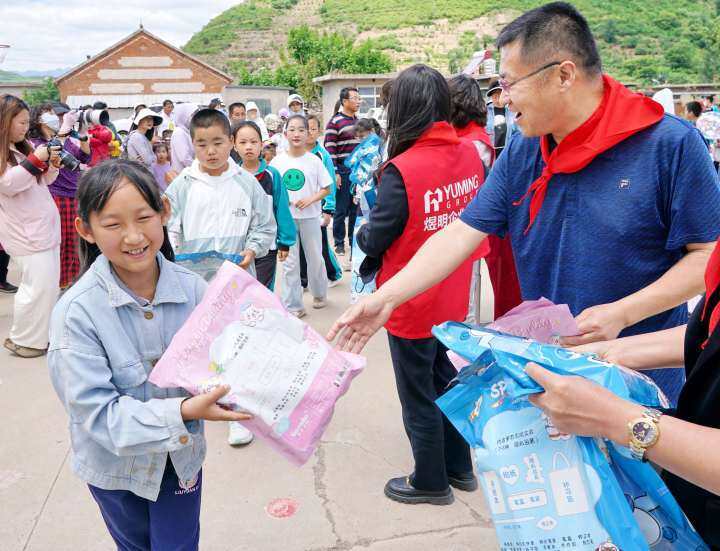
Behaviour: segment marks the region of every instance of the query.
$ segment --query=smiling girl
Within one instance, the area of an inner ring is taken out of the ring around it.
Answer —
[[[173,337],[200,301],[207,284],[199,276],[171,262],[172,251],[164,225],[170,213],[168,201],[161,198],[151,173],[135,161],[119,160],[101,164],[82,175],[78,191],[78,217],[74,224],[81,237],[80,252],[83,275],[63,296],[52,313],[48,362],[53,386],[69,415],[73,455],[71,466],[74,472],[86,482],[119,549],[147,550],[154,549],[194,550],[198,548],[202,468],[206,447],[201,420],[241,420],[249,416],[222,409],[216,403],[230,388],[219,387],[206,394],[190,397],[183,389],[162,389],[148,382],[148,376]]]

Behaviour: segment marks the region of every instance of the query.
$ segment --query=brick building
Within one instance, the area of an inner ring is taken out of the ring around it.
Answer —
[[[74,108],[99,101],[107,103],[113,117],[128,115],[136,105],[141,103],[147,105],[160,104],[166,97],[176,102],[194,102],[205,105],[213,98],[222,96],[224,88],[233,82],[233,78],[151,34],[142,27],[116,44],[89,59],[55,80],[62,100]]]

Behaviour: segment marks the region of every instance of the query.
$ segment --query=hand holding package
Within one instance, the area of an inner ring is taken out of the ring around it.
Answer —
[[[301,465],[313,454],[332,415],[336,401],[347,391],[352,380],[365,366],[364,357],[335,351],[315,330],[284,310],[277,296],[267,289],[244,270],[226,261],[210,284],[202,301],[174,338],[169,347],[151,373],[149,381],[161,387],[181,387],[193,394],[203,393],[219,385],[231,385],[231,392],[219,402],[233,409],[251,413],[255,417],[242,423],[294,463]]]

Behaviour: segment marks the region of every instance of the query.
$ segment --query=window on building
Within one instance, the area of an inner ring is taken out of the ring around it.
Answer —
[[[358,91],[362,101],[359,112],[360,117],[367,115],[370,110],[379,106],[379,97],[381,86],[359,86]]]

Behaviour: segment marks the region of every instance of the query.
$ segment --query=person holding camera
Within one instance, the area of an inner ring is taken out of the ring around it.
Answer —
[[[76,192],[80,173],[81,164],[89,164],[91,160],[91,151],[87,134],[87,125],[81,123],[79,133],[74,130],[81,114],[77,111],[71,110],[67,105],[56,103],[55,105],[45,104],[32,108],[30,116],[30,129],[28,135],[34,146],[51,144],[61,146],[60,152],[61,166],[59,174],[55,181],[49,186],[49,190],[57,206],[61,220],[60,271],[59,287],[63,290],[70,286],[79,275],[79,262],[76,233],[74,227],[74,220],[77,214]]]
[[[57,208],[48,189],[58,176],[60,164],[60,147],[41,144],[34,148],[26,137],[29,128],[30,116],[28,105],[16,96],[0,95],[0,242],[20,267],[21,280],[14,302],[13,320],[9,337],[4,342],[4,347],[21,357],[30,358],[43,355],[47,350],[50,315],[57,299],[60,270],[60,219]]]

